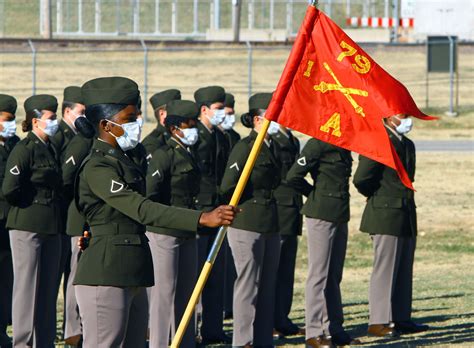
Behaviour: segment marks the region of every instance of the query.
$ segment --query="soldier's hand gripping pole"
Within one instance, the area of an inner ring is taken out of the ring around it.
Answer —
[[[207,259],[204,265],[180,323],[170,347],[175,348],[179,347],[187,327],[192,317],[194,310],[211,271],[219,251],[221,247],[227,232],[227,226],[222,226],[219,230]],[[236,187],[230,201],[229,205],[236,207],[238,204],[258,156],[270,123],[269,119],[264,119],[264,122],[250,153]]]

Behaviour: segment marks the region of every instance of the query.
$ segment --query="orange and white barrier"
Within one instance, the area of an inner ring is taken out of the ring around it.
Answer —
[[[347,26],[358,27],[383,28],[391,28],[395,26],[396,18],[382,17],[351,17],[346,19]],[[402,28],[414,28],[414,18],[399,18],[399,26]]]

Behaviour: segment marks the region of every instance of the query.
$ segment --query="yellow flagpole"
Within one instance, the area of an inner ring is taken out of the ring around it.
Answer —
[[[227,227],[225,226],[220,227],[220,228],[207,259],[203,267],[197,282],[175,335],[170,347],[175,348],[179,347],[187,327],[192,317],[194,310],[214,264],[216,258],[226,235],[227,231]],[[236,187],[230,201],[229,205],[236,207],[240,200],[242,194],[247,183],[260,151],[268,129],[270,121],[265,118],[261,129],[252,148]]]

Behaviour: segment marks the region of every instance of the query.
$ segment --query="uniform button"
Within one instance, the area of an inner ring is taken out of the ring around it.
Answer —
[[[332,193],[329,193],[329,196],[332,196]]]
[[[387,202],[385,205],[384,203],[384,207],[388,207],[388,206]]]
[[[253,203],[257,203],[257,200],[253,200]]]
[[[129,239],[125,239],[124,241],[126,244],[130,244],[130,240]]]

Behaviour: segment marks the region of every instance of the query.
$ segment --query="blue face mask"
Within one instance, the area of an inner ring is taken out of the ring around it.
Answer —
[[[218,110],[214,110],[213,116],[209,118],[210,122],[213,126],[217,126],[221,124],[224,120],[226,115],[225,114],[225,110],[223,109],[216,109]]]
[[[235,114],[228,114],[230,115],[226,115],[224,120],[220,125],[224,130],[228,130],[232,129],[235,123]]]
[[[179,128],[182,132],[183,133],[183,137],[179,136],[180,135],[176,134],[183,144],[187,146],[193,146],[197,141],[199,136],[198,129],[196,128],[189,128],[183,129]]]
[[[6,139],[13,137],[16,133],[16,124],[15,120],[11,121],[7,121],[1,122],[3,129],[0,133],[0,136]]]
[[[140,141],[141,133],[141,128],[138,122],[136,121],[122,124],[118,124],[112,121],[108,120],[107,121],[122,128],[124,132],[124,134],[118,137],[111,132],[107,132],[110,134],[116,139],[117,143],[123,151],[127,151],[132,149],[136,147]]]
[[[40,120],[38,121],[43,122],[47,125],[44,128],[39,126],[38,126],[44,133],[50,137],[54,136],[58,130],[59,126],[58,121],[56,120],[52,120],[49,119],[45,120]]]

